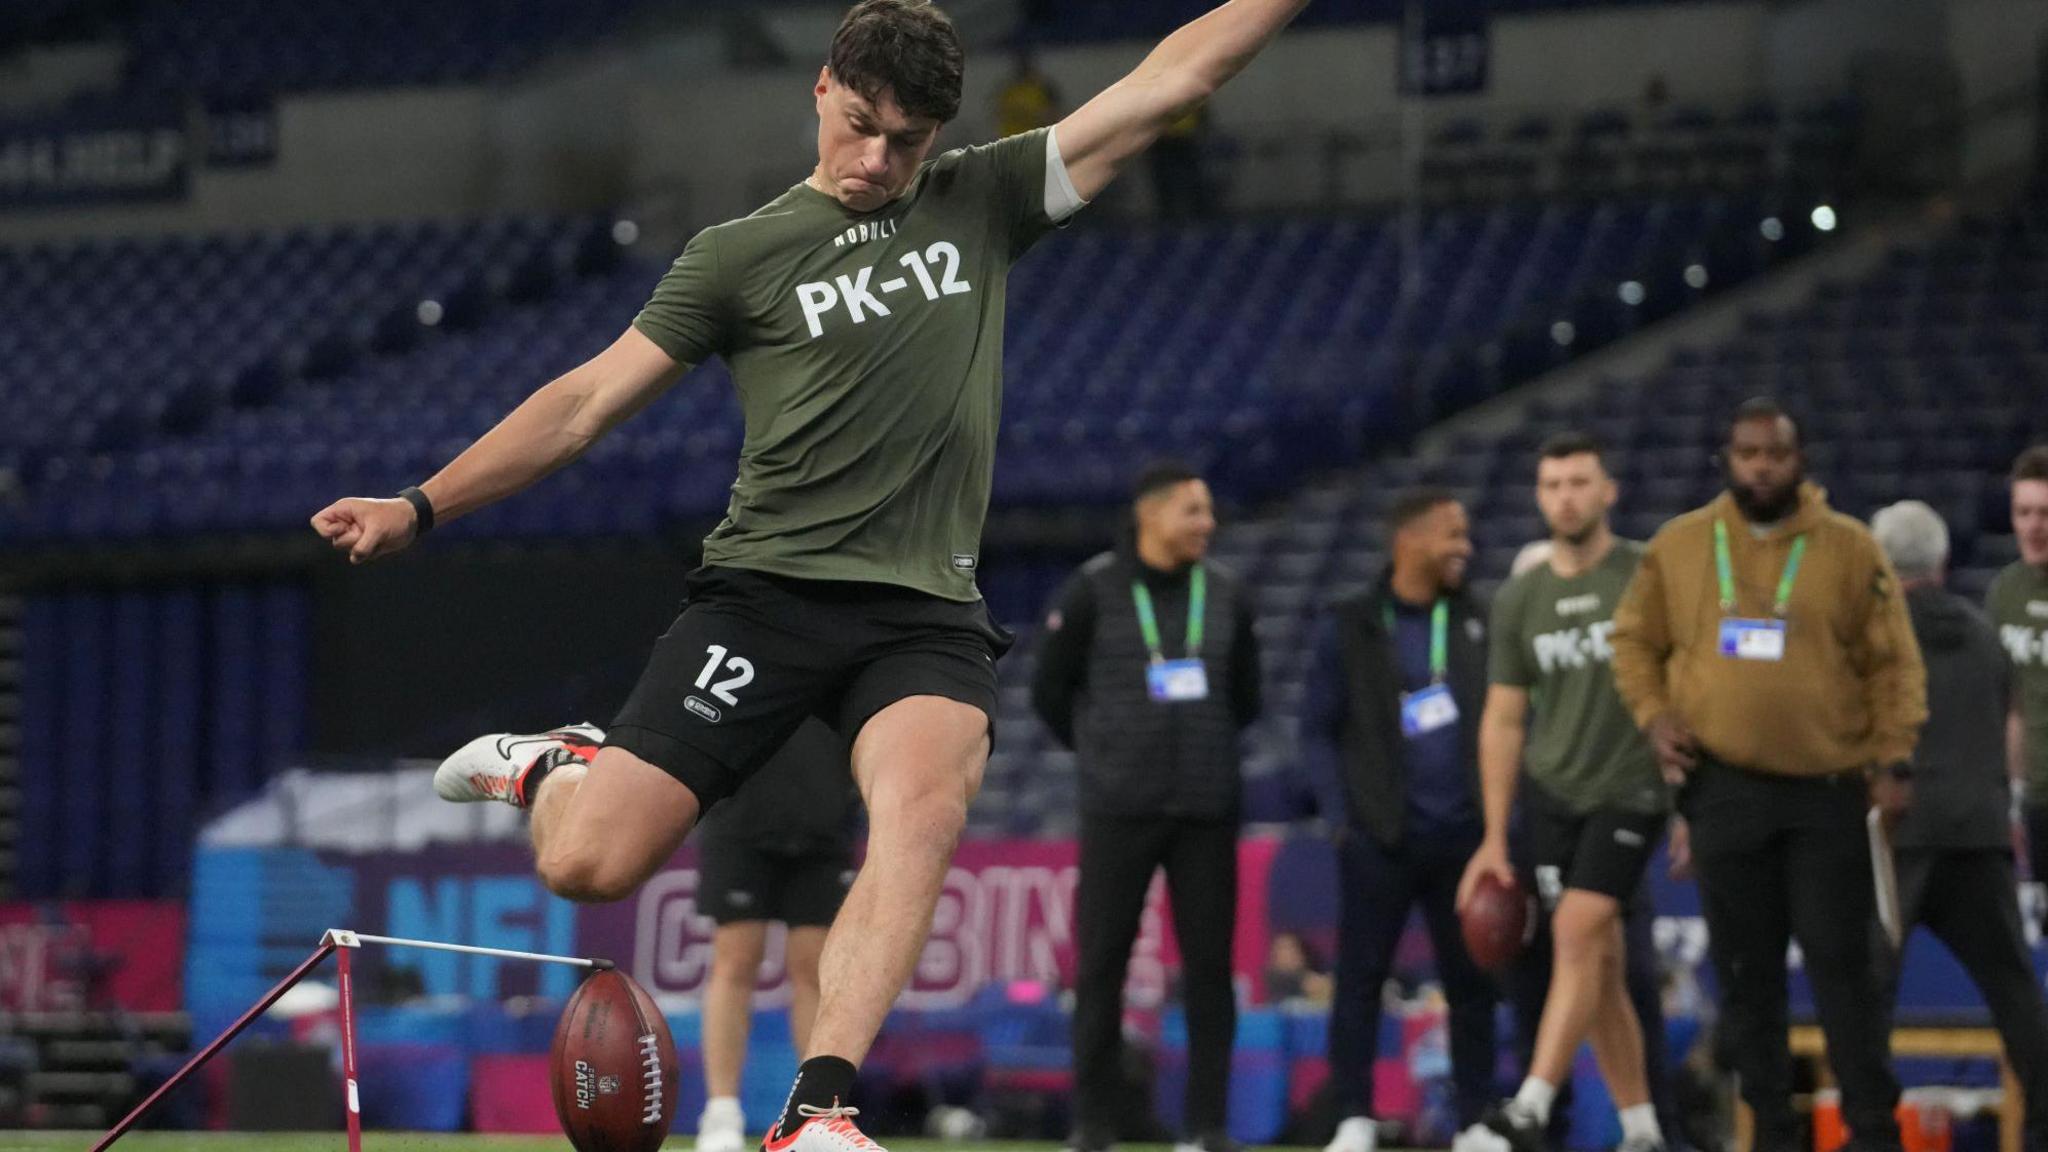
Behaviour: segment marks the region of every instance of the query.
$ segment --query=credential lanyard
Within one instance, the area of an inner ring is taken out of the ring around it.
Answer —
[[[1449,609],[1447,599],[1440,598],[1435,604],[1431,616],[1430,661],[1430,675],[1433,683],[1440,684],[1445,681],[1448,669],[1448,625]],[[1392,602],[1385,602],[1383,606],[1383,617],[1386,628],[1391,637],[1395,628],[1395,617]]]
[[[1189,579],[1189,600],[1186,630],[1186,658],[1198,658],[1203,640],[1206,603],[1206,577],[1204,567],[1198,563],[1192,568]],[[1162,664],[1166,662],[1152,597],[1141,579],[1132,582],[1132,594],[1142,635],[1153,664]]]
[[[1715,523],[1715,555],[1721,611],[1725,614],[1732,614],[1736,609],[1736,592],[1726,522],[1717,519]],[[1802,534],[1794,539],[1777,587],[1773,615],[1781,619],[1785,616],[1807,545],[1807,535]]]

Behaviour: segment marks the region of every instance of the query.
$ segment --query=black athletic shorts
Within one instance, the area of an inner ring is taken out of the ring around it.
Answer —
[[[698,909],[719,925],[753,921],[779,921],[791,927],[829,927],[853,881],[854,869],[850,855],[843,851],[783,852],[736,837],[706,836],[700,847]]]
[[[1531,841],[1537,889],[1546,909],[1554,912],[1565,890],[1573,889],[1607,895],[1625,904],[1635,895],[1666,822],[1666,816],[1609,808],[1579,814],[1554,800],[1532,794],[1529,809]]]
[[[606,745],[622,747],[673,775],[692,790],[707,813],[783,745],[806,718],[815,714],[851,741],[868,719],[897,700],[922,695],[945,697],[977,707],[993,719],[996,699],[995,661],[1013,642],[981,602],[961,603],[888,584],[800,580],[732,568],[704,567],[689,576],[685,609],[658,642],[638,683],[608,730]]]

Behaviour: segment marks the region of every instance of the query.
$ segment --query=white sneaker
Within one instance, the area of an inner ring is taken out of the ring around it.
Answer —
[[[1340,1123],[1332,1140],[1325,1148],[1325,1152],[1377,1152],[1378,1140],[1377,1124],[1371,1117],[1355,1116],[1345,1119]]]
[[[744,1118],[739,1101],[732,1097],[716,1097],[708,1100],[700,1116],[695,1147],[698,1152],[745,1152],[746,1143]]]
[[[559,752],[565,758],[574,754],[570,749],[595,747],[603,742],[605,732],[591,724],[576,724],[538,734],[490,734],[471,741],[441,763],[434,774],[434,789],[441,798],[455,802],[502,801],[522,808],[528,805],[523,786],[526,774],[542,756]]]
[[[1507,1139],[1482,1124],[1473,1124],[1455,1136],[1452,1143],[1452,1152],[1511,1152],[1512,1147]]]
[[[772,1130],[762,1146],[762,1152],[886,1152],[879,1145],[858,1130],[851,1119],[858,1114],[858,1109],[844,1106],[820,1108],[809,1105],[798,1105],[798,1113],[805,1119],[793,1133],[777,1136]]]

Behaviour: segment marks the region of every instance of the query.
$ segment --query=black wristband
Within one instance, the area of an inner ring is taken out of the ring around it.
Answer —
[[[430,532],[434,524],[434,511],[431,502],[418,486],[409,486],[400,490],[397,495],[411,504],[416,514],[415,540]]]

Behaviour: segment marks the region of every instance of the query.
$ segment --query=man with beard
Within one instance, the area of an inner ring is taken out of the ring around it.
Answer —
[[[1303,719],[1302,753],[1321,813],[1335,831],[1340,857],[1341,899],[1335,997],[1330,1024],[1330,1079],[1340,1124],[1328,1152],[1375,1152],[1370,1075],[1379,1033],[1382,988],[1412,908],[1421,905],[1450,1010],[1450,1049],[1460,1134],[1456,1148],[1491,1139],[1476,1124],[1492,1093],[1495,1034],[1493,985],[1465,951],[1454,903],[1461,870],[1483,840],[1477,776],[1478,723],[1486,689],[1485,607],[1463,584],[1472,549],[1467,511],[1450,492],[1429,488],[1400,497],[1389,512],[1393,564],[1371,591],[1337,602],[1315,639]]]
[[[1724,1041],[1755,1119],[1758,1152],[1790,1152],[1801,1144],[1792,1106],[1786,982],[1787,943],[1799,939],[1855,1149],[1897,1150],[1897,1084],[1890,1067],[1884,971],[1875,947],[1875,901],[1865,815],[1872,803],[1894,820],[1910,801],[1910,758],[1926,715],[1924,667],[1894,573],[1867,527],[1830,509],[1820,488],[1804,482],[1799,426],[1776,403],[1758,398],[1737,409],[1723,456],[1728,492],[1664,526],[1650,545],[1614,619],[1613,660],[1620,693],[1649,740],[1686,817],[1724,1010]]]
[[[1524,760],[1529,778],[1525,806],[1538,891],[1550,920],[1554,960],[1526,1079],[1515,1097],[1489,1112],[1485,1123],[1517,1152],[1540,1152],[1556,1098],[1581,1043],[1589,1040],[1622,1122],[1624,1152],[1661,1152],[1665,1144],[1651,1094],[1642,1026],[1628,988],[1623,916],[1630,903],[1648,904],[1642,877],[1664,827],[1668,795],[1653,755],[1616,692],[1610,665],[1612,616],[1641,559],[1642,545],[1615,538],[1607,520],[1618,494],[1594,441],[1567,433],[1544,444],[1537,469],[1536,500],[1553,536],[1551,554],[1504,586],[1494,604],[1488,693],[1480,728],[1480,764],[1486,835],[1458,890],[1461,909],[1486,874],[1512,884],[1508,828]]]

